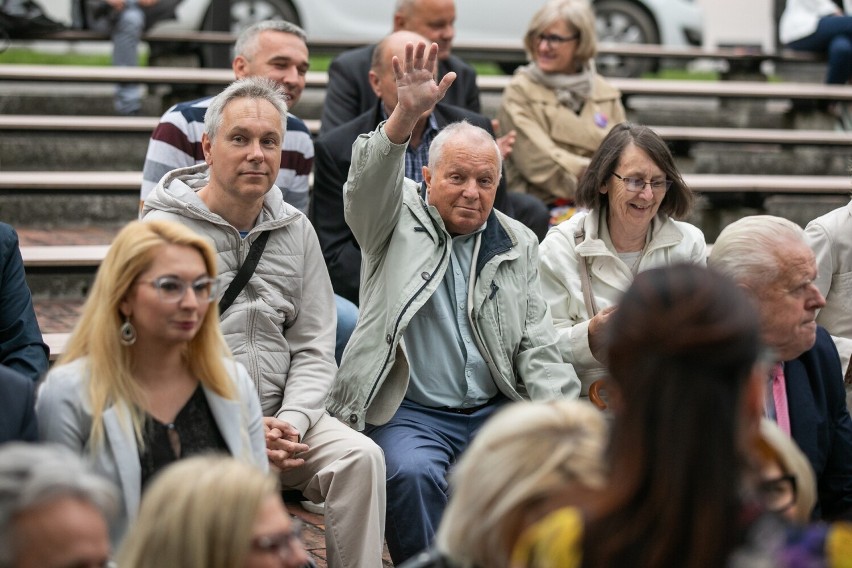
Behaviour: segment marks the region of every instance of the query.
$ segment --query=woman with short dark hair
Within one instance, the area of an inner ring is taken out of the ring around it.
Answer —
[[[542,290],[549,304],[559,337],[559,346],[567,360],[572,362],[582,383],[582,395],[586,395],[592,383],[606,375],[601,340],[607,321],[636,274],[650,268],[679,262],[706,263],[706,247],[703,234],[697,227],[682,221],[691,211],[693,194],[682,178],[664,141],[651,128],[623,122],[612,129],[593,156],[577,191],[578,204],[588,209],[553,228],[541,244],[540,253]]]

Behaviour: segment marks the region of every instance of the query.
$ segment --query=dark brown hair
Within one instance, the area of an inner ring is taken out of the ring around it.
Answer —
[[[742,541],[740,485],[747,466],[743,444],[742,410],[746,387],[760,350],[758,316],[752,303],[729,278],[697,265],[679,265],[640,272],[621,302],[608,327],[609,373],[622,402],[614,418],[610,451],[612,477],[610,485],[590,512],[584,543],[584,566],[629,566],[643,568],[677,566],[692,568],[726,565],[727,557]]]
[[[617,125],[608,133],[592,157],[589,165],[579,182],[576,195],[578,204],[589,209],[600,210],[608,203],[608,194],[600,194],[601,187],[605,185],[617,167],[624,150],[631,144],[643,150],[665,174],[666,178],[673,181],[662,202],[659,211],[677,219],[682,219],[692,211],[693,193],[684,181],[676,166],[672,155],[664,140],[655,132],[646,126],[625,122]]]

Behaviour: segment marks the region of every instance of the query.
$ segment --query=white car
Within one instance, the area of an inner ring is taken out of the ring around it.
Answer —
[[[366,43],[376,41],[390,32],[396,0],[231,0],[231,30],[236,32],[257,21],[273,18],[290,20],[304,28],[311,40],[329,42]],[[600,42],[660,44],[670,46],[701,45],[702,15],[696,0],[592,0],[597,16],[597,30]],[[509,47],[520,46],[528,21],[545,0],[520,1],[514,0],[456,0],[456,44],[463,45],[467,43],[502,45]],[[184,0],[177,6],[177,20],[160,22],[156,27],[160,29],[181,30],[210,29],[206,26],[221,0]],[[71,0],[40,0],[54,18],[68,20]],[[608,67],[618,61],[606,60],[598,63]],[[636,69],[628,68],[620,73],[635,74]]]
[[[231,14],[232,30],[236,32],[253,22],[270,18],[280,18],[295,22],[305,29],[310,39],[316,41],[373,42],[390,32],[395,0],[231,0]],[[672,46],[701,45],[702,12],[695,0],[594,0],[599,41],[617,43],[645,43]],[[519,46],[529,20],[544,0],[522,2],[505,0],[456,0],[456,44],[479,43],[509,46]],[[178,22],[163,22],[162,26],[174,29],[202,29],[214,0],[184,0],[178,7]],[[604,75],[637,75],[652,63],[648,61],[623,62],[616,58],[608,58],[598,62]]]

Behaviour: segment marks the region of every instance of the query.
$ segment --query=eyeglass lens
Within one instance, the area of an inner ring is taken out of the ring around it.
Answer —
[[[672,180],[645,180],[640,178],[628,177],[623,177],[616,173],[612,174],[620,180],[628,191],[635,192],[642,191],[647,184],[653,191],[659,191],[668,190],[672,184]]]
[[[774,512],[782,512],[795,504],[796,496],[796,489],[795,478],[791,475],[786,475],[780,477],[761,481],[759,488],[762,501],[767,511]]]
[[[190,284],[178,278],[171,276],[164,276],[151,281],[152,285],[156,288],[161,299],[167,302],[178,302],[185,296],[187,288],[191,287],[196,297],[200,301],[205,301],[209,302],[214,299],[217,286],[217,280],[212,278],[206,277],[200,278]]]

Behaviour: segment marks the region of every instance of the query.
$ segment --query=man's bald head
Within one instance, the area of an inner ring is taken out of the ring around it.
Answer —
[[[456,16],[454,0],[398,0],[394,14],[393,27],[394,31],[411,31],[422,35],[430,42],[438,43],[439,48],[438,58],[444,60],[449,57],[455,32],[454,24]]]
[[[429,44],[428,40],[419,34],[408,31],[397,31],[387,36],[379,42],[373,53],[370,74],[370,84],[377,97],[382,100],[385,109],[389,116],[398,102],[396,82],[393,71],[392,60],[395,55],[400,61],[404,60],[405,46],[409,43],[416,45],[421,42]]]

